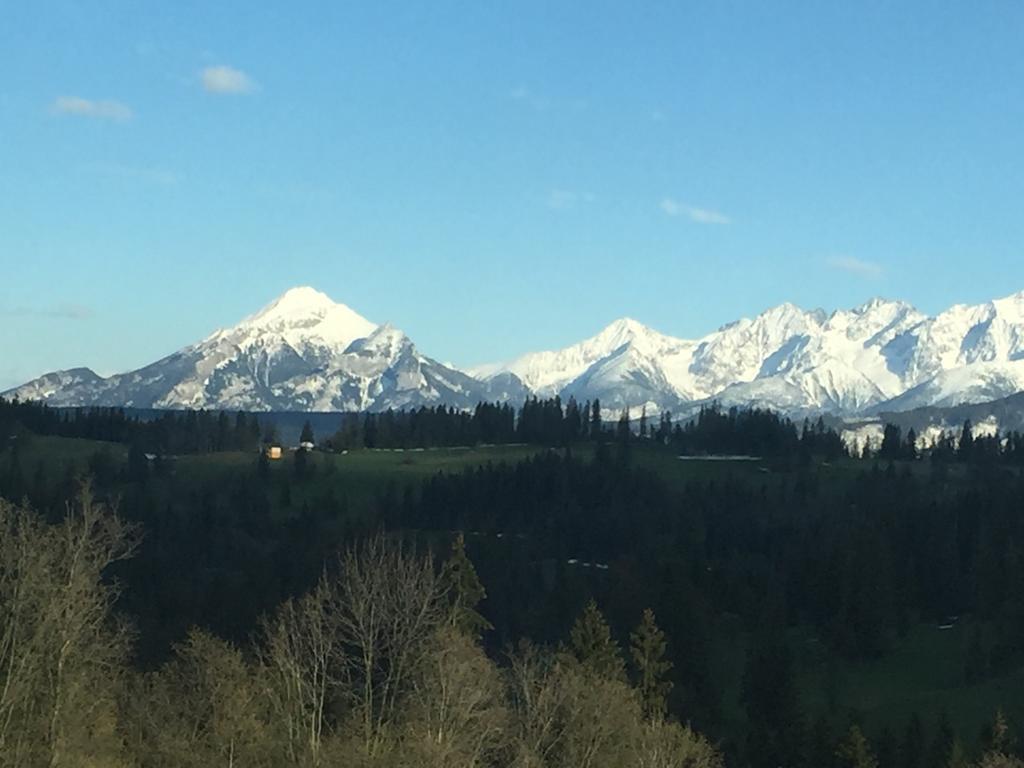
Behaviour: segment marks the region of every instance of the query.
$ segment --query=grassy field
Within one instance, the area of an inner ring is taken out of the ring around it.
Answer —
[[[905,638],[896,640],[888,653],[877,661],[848,664],[830,670],[805,637],[803,645],[805,650],[800,659],[800,682],[808,712],[842,717],[852,715],[863,720],[869,729],[877,732],[883,723],[906,723],[915,711],[930,730],[944,713],[970,747],[984,729],[990,727],[997,709],[1002,709],[1012,723],[1024,723],[1024,667],[1010,670],[972,684],[965,682],[964,668],[973,624],[966,620],[948,630],[939,630],[935,624],[920,624],[912,627]]]
[[[370,513],[378,496],[390,489],[400,496],[406,486],[417,485],[423,480],[439,472],[459,472],[466,468],[489,463],[514,463],[544,450],[535,446],[482,446],[470,448],[445,448],[414,450],[363,450],[340,454],[314,452],[308,455],[311,471],[307,479],[300,483],[294,482],[294,455],[288,453],[282,459],[269,462],[271,486],[279,489],[288,483],[293,509],[299,509],[306,503],[315,504],[329,492],[345,499],[350,510],[357,515]],[[228,452],[201,456],[183,456],[173,461],[173,473],[182,482],[201,485],[221,477],[254,473],[258,457],[245,453]],[[271,493],[272,502],[277,506],[277,497]]]

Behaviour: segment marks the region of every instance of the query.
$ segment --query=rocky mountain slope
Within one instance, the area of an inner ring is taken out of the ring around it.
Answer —
[[[976,306],[957,306],[930,318],[903,302],[875,299],[858,307],[828,314],[821,310],[806,311],[788,303],[772,308],[752,319],[741,319],[694,341],[668,337],[631,320],[618,320],[594,337],[561,350],[529,354],[504,364],[485,366],[470,371],[484,378],[503,372],[515,374],[530,388],[539,393],[597,397],[610,407],[673,407],[683,414],[712,399],[727,405],[762,405],[795,414],[823,412],[845,415],[994,400],[1024,389],[1024,292]]]
[[[525,397],[525,391],[516,380],[501,376],[485,383],[422,355],[404,333],[388,325],[376,325],[345,306],[310,288],[295,288],[232,328],[219,330],[203,340],[139,370],[103,378],[86,369],[50,374],[8,392],[4,396],[43,400],[57,406],[120,405],[141,408],[167,408],[326,411],[380,410],[442,403],[467,408],[482,400]]]
[[[856,308],[829,313],[784,304],[729,324],[697,340],[674,338],[627,318],[615,321],[595,336],[560,350],[532,353],[508,362],[461,371],[423,355],[404,333],[388,325],[377,325],[312,288],[295,288],[244,321],[139,370],[104,378],[85,368],[50,373],[3,395],[42,400],[59,406],[120,405],[148,408],[204,408],[317,411],[377,410],[438,404],[467,408],[482,400],[517,402],[530,395],[598,400],[612,413],[624,408],[670,409],[682,416],[713,400],[729,405],[763,405],[795,415],[824,412],[847,417],[996,400],[1024,390],[1024,292],[975,306],[958,305],[930,318],[904,302],[875,299]]]

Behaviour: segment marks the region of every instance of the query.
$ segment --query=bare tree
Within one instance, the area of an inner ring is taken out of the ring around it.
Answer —
[[[337,582],[334,620],[346,665],[346,689],[365,753],[375,755],[385,746],[385,737],[395,722],[399,703],[410,688],[412,674],[428,651],[430,639],[445,619],[444,593],[430,556],[420,556],[378,535],[359,548],[349,550],[341,560]]]
[[[469,635],[450,625],[438,632],[413,680],[413,688],[407,708],[407,749],[418,765],[451,768],[472,768],[493,764],[493,759],[503,746],[509,721],[502,675]]]
[[[270,765],[268,747],[272,742],[267,725],[269,721],[264,690],[253,666],[247,663],[240,651],[229,643],[200,630],[193,629],[184,642],[175,648],[175,657],[157,672],[140,676],[124,717],[133,748],[152,768],[203,768],[214,765],[227,767]]]
[[[325,574],[310,593],[300,599],[286,601],[270,621],[265,622],[263,632],[262,663],[269,679],[268,692],[276,721],[284,732],[283,737],[285,757],[293,765],[309,765],[315,768],[322,764],[324,739],[328,728],[327,707],[334,688],[339,684],[340,648],[337,631],[335,586]]]
[[[0,501],[0,765],[46,765],[52,768],[89,762],[100,764],[119,749],[116,728],[116,698],[124,673],[129,643],[127,628],[114,621],[110,611],[120,592],[117,583],[104,581],[104,573],[110,565],[133,555],[137,536],[133,527],[123,522],[106,506],[95,503],[86,484],[60,524],[47,525],[33,513]]]
[[[561,685],[562,665],[557,656],[524,642],[509,658],[509,693],[515,719],[515,765],[521,768],[536,768],[553,764],[554,757],[559,754],[567,734],[568,724],[564,714],[569,698],[568,691]]]
[[[704,738],[688,727],[661,719],[645,722],[638,734],[633,765],[637,768],[723,768],[724,762],[718,751]]]

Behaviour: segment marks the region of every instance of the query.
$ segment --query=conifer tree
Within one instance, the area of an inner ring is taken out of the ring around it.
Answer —
[[[584,668],[603,678],[611,680],[622,680],[625,676],[623,663],[618,646],[612,638],[609,626],[592,598],[577,619],[570,633],[570,645],[573,656]]]
[[[908,768],[922,768],[925,749],[925,740],[922,723],[919,715],[915,712],[911,716],[906,729],[900,755],[902,764]]]
[[[915,430],[912,428],[907,432],[905,453],[907,459],[914,460],[918,459],[918,450],[917,448],[918,436]]]
[[[309,459],[306,451],[300,448],[294,452],[293,463],[294,473],[297,479],[302,480],[306,477],[309,467],[308,463]]]
[[[629,408],[625,407],[621,413],[617,426],[616,434],[618,439],[623,442],[630,440],[630,415]]]
[[[314,443],[314,432],[311,424],[309,420],[305,420],[300,437],[300,443]]]
[[[673,665],[666,658],[667,642],[664,632],[657,626],[653,611],[649,608],[644,610],[640,625],[631,635],[631,653],[637,674],[637,685],[645,713],[649,718],[657,720],[663,718],[667,710],[667,698],[674,684],[666,678]]]
[[[970,460],[974,444],[973,429],[971,420],[967,419],[963,426],[958,446],[958,458],[961,460]]]
[[[963,745],[959,739],[954,739],[946,765],[942,768],[967,768],[970,763]]]
[[[482,632],[492,629],[492,625],[477,611],[477,607],[486,597],[486,592],[471,561],[466,554],[463,534],[459,533],[453,542],[450,556],[443,566],[441,576],[441,586],[447,593],[451,607],[450,624],[460,631],[477,638]]]
[[[942,712],[940,716],[934,737],[929,749],[927,761],[929,767],[940,768],[947,768],[955,740],[955,735],[946,713]]]
[[[857,725],[852,725],[846,737],[839,746],[836,753],[841,768],[878,768],[878,763],[872,752],[865,736]]]
[[[994,721],[990,731],[989,741],[991,750],[995,752],[1005,753],[1011,749],[1009,727],[1002,709],[997,709]]]

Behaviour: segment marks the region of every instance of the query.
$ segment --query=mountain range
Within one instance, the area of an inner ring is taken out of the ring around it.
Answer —
[[[505,362],[462,370],[424,355],[406,334],[388,324],[377,325],[311,287],[293,288],[257,313],[228,328],[138,370],[103,378],[86,367],[54,372],[3,393],[3,397],[45,401],[56,406],[113,405],[142,408],[196,408],[265,411],[361,411],[443,404],[466,409],[483,400],[518,402],[531,395],[599,401],[612,414],[626,407],[686,415],[705,403],[767,406],[794,416],[821,412],[857,418],[929,407],[945,407],[996,400],[1024,390],[1024,292],[978,305],[957,305],[931,318],[904,302],[874,299],[856,308],[829,313],[784,304],[724,326],[695,341],[668,336],[627,317],[616,321],[594,336],[564,349],[533,353]]]

